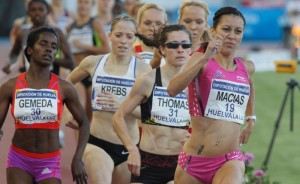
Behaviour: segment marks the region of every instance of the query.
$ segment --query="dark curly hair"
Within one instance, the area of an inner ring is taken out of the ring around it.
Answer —
[[[225,15],[231,15],[240,16],[243,20],[244,24],[244,28],[246,25],[246,21],[243,15],[237,8],[233,7],[223,7],[221,8],[217,11],[215,13],[213,19],[213,27],[216,28],[219,23],[222,16]]]
[[[27,51],[28,48],[33,48],[34,44],[36,43],[39,38],[39,36],[43,33],[48,32],[53,34],[57,37],[58,43],[59,44],[59,37],[55,29],[56,28],[54,28],[50,26],[42,26],[32,30],[31,31],[28,36],[27,40],[27,44],[24,52],[27,60],[28,60],[29,63],[31,58],[31,55],[28,54]],[[59,49],[59,45],[58,46]]]

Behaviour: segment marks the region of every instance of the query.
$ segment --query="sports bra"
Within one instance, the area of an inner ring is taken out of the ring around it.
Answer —
[[[188,111],[188,104],[186,95],[183,91],[174,97],[169,96],[165,87],[162,86],[161,73],[160,66],[156,71],[155,83],[152,91],[149,97],[146,102],[145,102],[140,105],[141,109],[141,119],[143,124],[155,125],[160,126],[165,126],[175,128],[188,129],[190,122],[190,117]]]
[[[105,63],[106,62],[108,57],[109,57],[109,54],[107,54],[100,58],[100,59],[92,77],[92,109],[95,110],[103,110],[103,105],[101,104],[96,103],[96,101],[97,95],[103,92],[108,92],[114,94],[118,99],[121,102],[128,96],[136,79],[136,57],[132,56],[129,64],[128,69],[126,74],[121,76],[113,75],[106,73],[104,69]]]

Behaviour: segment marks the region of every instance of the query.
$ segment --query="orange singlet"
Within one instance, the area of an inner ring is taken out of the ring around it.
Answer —
[[[59,79],[57,75],[51,73],[51,79],[46,89],[33,89],[28,87],[25,77],[25,73],[21,73],[18,77],[15,88],[15,91],[12,98],[12,104],[11,113],[15,121],[15,125],[16,129],[24,129],[28,128],[35,129],[59,129],[62,116],[63,108],[63,103],[60,92],[59,87]]]

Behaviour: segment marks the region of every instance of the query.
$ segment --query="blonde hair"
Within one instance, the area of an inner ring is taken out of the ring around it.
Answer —
[[[137,15],[137,24],[140,25],[141,21],[141,19],[145,11],[151,9],[155,9],[163,12],[165,18],[165,22],[167,22],[167,15],[164,8],[163,8],[159,6],[154,3],[147,3],[145,4],[138,10]]]
[[[200,0],[183,0],[178,12],[179,16],[178,22],[179,21],[180,21],[182,17],[184,8],[191,6],[195,6],[201,8],[205,11],[206,16],[205,18],[207,25],[207,27],[202,36],[202,38],[205,42],[209,41],[211,37],[210,34],[208,24],[208,16],[210,13],[207,4]]]
[[[125,15],[119,15],[112,20],[110,32],[112,32],[114,29],[116,24],[121,21],[127,21],[132,23],[136,31],[137,27],[137,25],[134,19],[133,20],[130,16],[123,14]]]

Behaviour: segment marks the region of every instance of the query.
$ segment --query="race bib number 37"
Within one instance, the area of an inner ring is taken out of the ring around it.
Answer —
[[[205,116],[212,118],[236,122],[240,124],[244,124],[244,116],[250,92],[250,85],[238,83],[225,80],[214,79],[211,86],[211,89],[205,111]]]
[[[23,89],[21,90],[17,90],[16,92],[15,101],[15,105],[14,114],[15,118],[25,124],[44,123],[49,122],[53,122],[57,121],[57,102],[58,104],[57,92],[56,90],[44,89],[39,90],[33,89]]]

